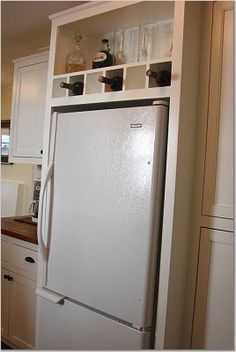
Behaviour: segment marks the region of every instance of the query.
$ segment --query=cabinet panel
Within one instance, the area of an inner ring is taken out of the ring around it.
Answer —
[[[2,268],[1,277],[1,333],[2,337],[6,339],[8,337],[8,333],[9,313],[9,283],[5,278],[4,280],[4,275],[6,275],[9,273],[3,269]]]
[[[3,266],[6,267],[8,266],[9,256],[9,245],[8,241],[7,241],[3,239],[1,239],[1,261]]]
[[[10,298],[9,325],[9,339],[13,344],[22,348],[34,348],[35,340],[35,317],[36,297],[35,293],[36,287],[36,282],[29,279],[24,278],[18,275],[14,274],[13,281],[9,284],[11,285],[10,292]]]
[[[39,163],[42,156],[40,152],[42,150],[43,140],[43,125],[45,110],[46,89],[47,77],[47,72],[48,62],[41,62],[25,66],[15,68],[13,98],[13,105],[12,114],[13,122],[11,130],[12,141],[10,154],[12,162],[20,162],[23,157],[25,162],[28,158],[30,163],[34,158]]]
[[[233,6],[231,2],[219,2],[214,4],[213,27],[212,50],[211,66],[209,107],[207,141],[205,167],[203,209],[203,215],[211,215],[230,219],[233,218],[233,75]]]
[[[193,348],[206,349],[219,349],[226,350],[233,349],[234,343],[234,277],[233,238],[233,233],[206,229],[202,229],[200,243],[199,265],[198,274],[194,323],[192,345]]]

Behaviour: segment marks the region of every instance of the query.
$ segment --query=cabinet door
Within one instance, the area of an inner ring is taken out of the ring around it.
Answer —
[[[229,2],[214,2],[213,23],[212,51],[210,81],[209,110],[206,154],[204,187],[203,210],[203,214],[232,219],[233,217],[233,76],[234,78],[233,69],[233,3]]]
[[[194,324],[192,344],[192,348],[215,350],[219,349],[224,350],[233,350],[234,344],[234,267],[233,244],[233,233],[206,229],[202,229],[201,233],[199,262],[195,309]]]
[[[29,279],[23,277],[14,273],[13,277],[13,281],[10,282],[10,300],[9,323],[9,341],[20,348],[34,348],[35,340],[35,325],[36,303],[36,296],[35,292],[36,288],[36,282]]]
[[[12,116],[13,120],[11,131],[11,136],[12,140],[11,144],[10,157],[11,161],[16,162],[31,162],[40,163],[41,158],[42,156],[40,152],[42,150],[43,140],[43,126],[45,110],[46,88],[48,62],[43,62],[19,68],[15,70],[14,79],[13,102]]]
[[[3,269],[2,268],[1,277],[1,334],[3,338],[7,339],[8,338],[8,334],[9,314],[9,293],[10,295],[9,288],[9,281],[6,279],[4,279],[4,275],[10,274],[8,272]]]

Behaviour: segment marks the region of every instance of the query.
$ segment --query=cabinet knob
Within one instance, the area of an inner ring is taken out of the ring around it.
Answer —
[[[5,274],[3,277],[5,280],[8,279],[9,276]]]
[[[25,257],[25,261],[29,263],[35,263],[35,260],[31,257],[27,256],[29,257]]]
[[[43,153],[43,149],[41,149],[40,152],[41,156]]]

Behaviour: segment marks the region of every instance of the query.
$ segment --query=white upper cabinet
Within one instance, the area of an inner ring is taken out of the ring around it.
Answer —
[[[13,88],[12,107],[11,141],[10,154],[10,162],[34,163],[41,164],[43,145],[43,129],[45,110],[48,63],[48,53],[42,53],[16,60],[15,60]]]
[[[214,6],[213,27],[212,48],[210,82],[209,109],[206,154],[204,184],[203,209],[203,215],[213,216],[230,219],[233,218],[233,76],[233,12],[233,2],[216,2]]]

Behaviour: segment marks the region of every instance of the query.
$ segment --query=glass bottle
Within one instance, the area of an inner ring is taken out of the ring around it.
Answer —
[[[157,86],[161,86],[159,87],[165,86],[169,86],[171,83],[171,72],[166,70],[163,70],[158,72],[152,71],[150,68],[146,73],[147,76],[154,79],[156,82]]]
[[[113,56],[110,52],[110,45],[108,40],[106,39],[102,39],[102,43],[100,51],[98,52],[97,53],[93,59],[92,66],[93,69],[104,67],[112,66],[113,64]]]
[[[83,93],[83,82],[81,82],[77,81],[79,82],[70,83],[62,82],[60,83],[60,87],[63,88],[68,89],[70,91],[71,95],[82,95]]]
[[[150,24],[145,24],[140,26],[140,34],[139,53],[139,61],[145,61],[150,59],[151,48],[152,44],[151,42],[152,36],[152,28]]]
[[[124,30],[122,29],[118,29],[115,31],[114,38],[114,53],[113,51],[114,57],[115,65],[125,64],[124,47]]]
[[[118,91],[122,90],[122,88],[123,78],[120,76],[115,76],[111,78],[106,77],[102,76],[99,76],[98,79],[99,82],[109,85],[112,91]]]
[[[73,37],[75,43],[74,50],[67,55],[65,68],[65,72],[68,73],[80,71],[82,71],[86,69],[86,60],[81,48],[82,35],[79,33],[75,33]]]

